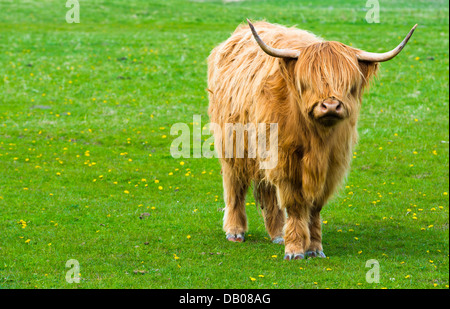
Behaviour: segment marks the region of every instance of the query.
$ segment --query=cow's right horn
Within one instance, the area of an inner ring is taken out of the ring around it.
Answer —
[[[285,49],[279,49],[273,48],[264,43],[257,33],[254,27],[248,18],[247,21],[249,25],[254,37],[261,49],[269,55],[274,57],[283,58],[293,58],[297,59],[300,54],[300,51]]]

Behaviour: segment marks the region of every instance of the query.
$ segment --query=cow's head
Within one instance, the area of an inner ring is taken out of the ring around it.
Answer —
[[[293,74],[292,78],[300,98],[300,109],[303,115],[325,127],[330,127],[345,119],[357,117],[363,90],[377,71],[378,63],[390,60],[399,54],[410,38],[417,25],[414,26],[402,42],[394,49],[385,53],[372,53],[357,49],[338,42],[324,41],[313,43],[301,50],[277,49],[266,45],[258,35],[252,24],[248,21],[250,27],[257,42],[263,51],[271,56],[296,61],[290,61]]]

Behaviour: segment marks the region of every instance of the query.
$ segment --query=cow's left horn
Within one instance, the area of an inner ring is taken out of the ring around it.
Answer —
[[[249,25],[255,39],[263,51],[267,53],[269,55],[274,57],[285,58],[298,58],[300,51],[285,49],[279,49],[273,48],[264,43],[257,33],[254,27],[251,22],[247,19],[247,21]]]
[[[410,31],[403,41],[395,48],[392,50],[388,52],[382,53],[374,53],[363,51],[357,54],[357,56],[358,60],[362,61],[375,62],[382,62],[390,60],[399,54],[404,47],[405,46],[412,35],[417,26],[417,23]]]

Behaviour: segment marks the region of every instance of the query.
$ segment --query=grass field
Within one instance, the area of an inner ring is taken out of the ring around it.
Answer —
[[[380,23],[366,23],[365,1],[247,1],[227,3],[220,1],[127,1],[123,0],[97,1],[80,0],[80,24],[67,24],[65,1],[0,1],[0,288],[241,288],[246,289],[399,288],[430,289],[449,288],[449,64],[448,1],[380,1]],[[172,157],[169,150],[175,135],[170,134],[171,125],[181,122],[193,127],[193,115],[201,115],[201,125],[207,124],[206,59],[211,49],[227,38],[245,18],[259,19],[309,30],[325,38],[375,52],[393,49],[415,23],[420,24],[410,42],[396,59],[382,64],[379,76],[365,97],[359,124],[360,141],[355,150],[351,171],[344,185],[322,212],[325,259],[283,262],[284,247],[270,242],[252,195],[248,195],[249,232],[244,244],[228,243],[221,228],[224,207],[220,167],[217,159]],[[66,283],[66,262],[72,258],[79,262],[80,283]],[[380,282],[366,282],[366,261],[377,260],[380,266]]]

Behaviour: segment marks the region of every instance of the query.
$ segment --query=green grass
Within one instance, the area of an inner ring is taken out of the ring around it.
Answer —
[[[306,3],[294,1],[249,1],[225,4],[221,1],[80,1],[81,24],[66,24],[66,8],[61,1],[0,1],[0,288],[349,288],[448,288],[449,280],[449,164],[448,3],[444,1],[381,1],[380,24],[368,24],[365,20],[365,1],[325,1]],[[382,64],[379,76],[365,97],[359,124],[360,140],[356,148],[351,170],[343,187],[323,210],[324,249],[329,258],[289,262],[283,261],[284,247],[270,243],[260,214],[250,192],[248,198],[249,236],[244,244],[228,243],[221,228],[223,200],[220,166],[216,159],[172,158],[170,127],[177,122],[187,123],[192,128],[193,115],[202,115],[202,124],[207,124],[206,59],[212,48],[227,38],[246,17],[305,28],[329,40],[335,40],[371,51],[392,49],[416,22],[419,26],[410,42],[396,59]],[[80,262],[81,283],[68,284],[65,280],[69,258]],[[380,263],[380,283],[366,283],[366,260],[375,259]]]

